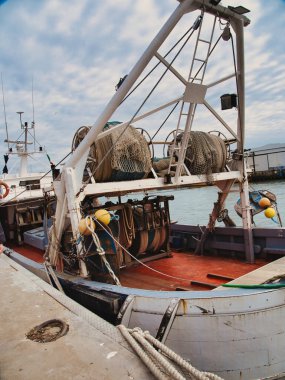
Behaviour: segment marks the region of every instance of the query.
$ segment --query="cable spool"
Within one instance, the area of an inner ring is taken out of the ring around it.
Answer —
[[[159,249],[163,249],[162,248],[165,244],[168,238],[168,234],[167,232],[168,230],[166,226],[163,226],[160,231],[160,236]]]
[[[148,246],[148,231],[144,230],[139,232],[140,240],[139,238],[140,242],[139,247],[138,254],[141,254],[146,253]]]
[[[146,252],[148,245],[148,232],[147,230],[143,230],[141,229],[144,224],[144,220],[143,211],[142,207],[138,207],[134,209],[133,214],[134,227],[136,232],[135,231],[135,236],[129,249],[131,253],[135,256],[139,256],[138,255]]]

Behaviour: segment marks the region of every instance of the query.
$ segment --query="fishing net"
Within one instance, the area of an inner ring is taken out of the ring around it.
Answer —
[[[146,177],[151,170],[151,157],[149,147],[145,137],[132,126],[130,126],[124,131],[125,127],[117,127],[108,135],[98,140],[91,146],[86,166],[97,182],[131,180],[140,179]],[[81,127],[76,133],[73,140],[73,150],[77,147],[90,129],[90,127]],[[86,181],[88,177],[83,179]]]
[[[215,173],[224,171],[225,166],[227,157],[227,153],[226,146],[223,140],[219,137],[208,133],[197,131],[191,131],[187,149],[186,152],[185,163],[187,167],[191,174],[195,175],[204,174],[210,175],[211,173]],[[181,142],[183,136],[183,132],[177,136],[176,142]]]

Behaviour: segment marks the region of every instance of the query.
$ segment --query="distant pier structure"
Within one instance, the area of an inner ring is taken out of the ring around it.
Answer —
[[[247,164],[249,171],[249,180],[253,181],[279,179],[285,179],[285,143],[280,144],[270,144],[257,148],[251,149],[248,151]]]

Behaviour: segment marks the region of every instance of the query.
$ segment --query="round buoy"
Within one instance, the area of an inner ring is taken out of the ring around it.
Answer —
[[[271,205],[271,203],[269,199],[265,197],[264,197],[260,199],[258,203],[260,207],[264,208],[272,206]]]
[[[0,181],[0,186],[3,186],[5,190],[3,194],[2,189],[0,195],[0,199],[2,199],[6,197],[7,197],[7,194],[8,196],[10,190],[8,184],[7,184],[1,180]]]
[[[100,209],[96,211],[94,215],[95,215],[95,217],[98,221],[103,223],[103,224],[107,225],[109,224],[111,220],[111,216],[109,212],[107,210],[103,209]]]
[[[269,207],[264,211],[264,215],[268,218],[272,218],[274,217],[276,213],[274,208],[270,207]]]
[[[90,218],[87,219],[83,218],[85,219],[81,219],[78,226],[78,229],[81,235],[91,235],[91,231],[89,230],[87,226],[91,227],[92,231],[93,230],[95,229],[95,225],[94,221]]]

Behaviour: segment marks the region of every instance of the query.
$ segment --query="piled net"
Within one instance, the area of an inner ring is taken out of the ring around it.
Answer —
[[[124,132],[124,128],[117,127],[108,135],[98,140],[91,146],[88,159],[87,164],[92,174],[97,182],[102,182],[116,180],[127,180],[138,179],[146,177],[151,170],[151,156],[148,144],[144,136],[132,126],[129,126]],[[76,141],[77,145],[80,143],[91,127],[81,127],[76,133],[73,141]]]
[[[117,127],[112,133],[95,142],[96,150],[96,162],[100,163],[111,148],[112,149],[108,157],[96,171],[95,177],[96,181],[101,182],[111,180],[123,180],[145,178],[151,170],[151,157],[148,144],[144,136],[133,127],[129,126],[122,135],[124,127],[120,128]]]
[[[187,167],[191,174],[195,175],[204,174],[210,175],[210,174],[224,171],[225,166],[227,157],[227,153],[226,146],[223,140],[219,137],[208,133],[197,131],[191,131],[188,146],[186,152],[185,163]],[[177,135],[177,142],[181,141],[183,134]]]

